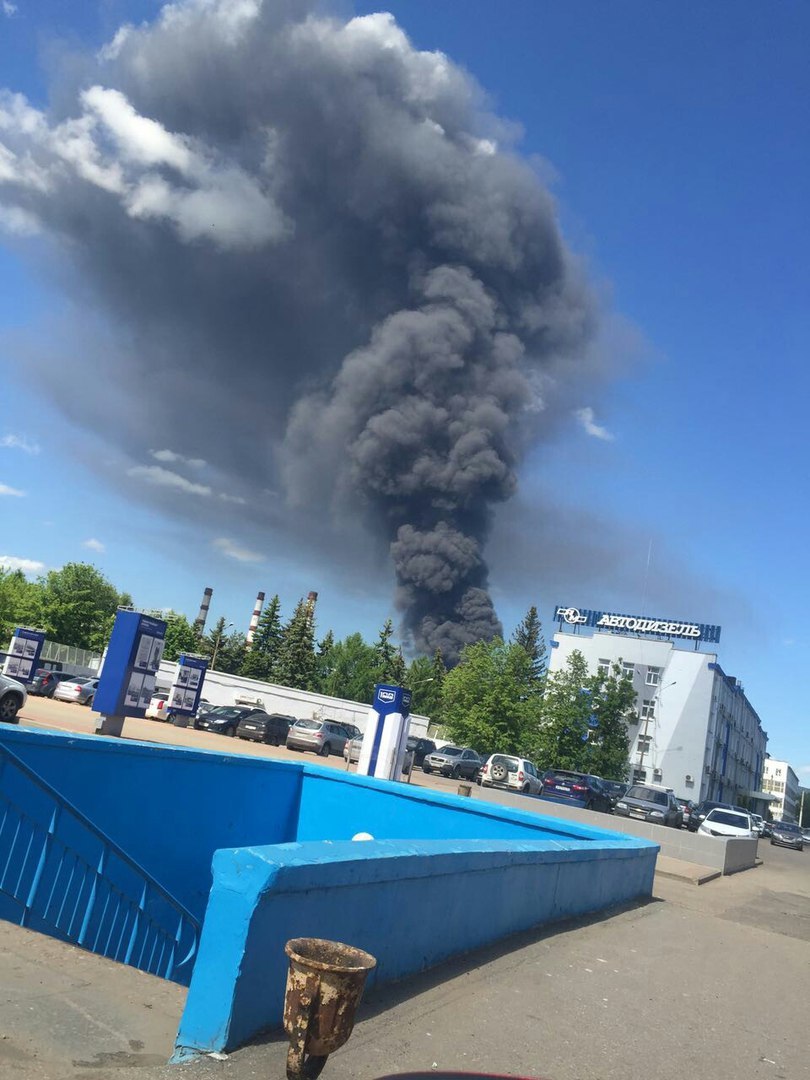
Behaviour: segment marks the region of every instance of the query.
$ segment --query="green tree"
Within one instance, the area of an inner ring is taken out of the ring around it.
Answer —
[[[523,619],[514,631],[512,642],[524,648],[532,662],[532,671],[536,679],[541,679],[545,673],[546,665],[546,646],[536,606],[532,605]]]
[[[292,617],[283,629],[279,648],[278,663],[278,681],[281,685],[302,690],[314,690],[316,667],[313,607],[304,597],[298,603]]]
[[[273,682],[276,677],[282,634],[281,613],[280,615],[281,603],[278,595],[274,595],[264,609],[258,623],[253,640],[248,650],[240,674],[253,678]]]
[[[166,628],[164,658],[171,661],[177,660],[181,653],[195,653],[199,646],[198,638],[192,626],[184,615],[174,612],[170,612],[165,616]]]
[[[245,636],[242,632],[228,632],[233,623],[227,624],[224,617],[220,617],[210,632],[199,643],[198,647],[201,654],[209,658],[211,669],[232,674],[238,673],[244,664],[247,647]]]
[[[31,583],[21,570],[9,571],[0,568],[0,647],[6,647],[12,632],[17,626],[39,627],[43,624],[42,601],[43,586],[41,581]]]
[[[375,682],[401,684],[401,680],[404,676],[404,664],[401,653],[393,642],[394,629],[392,621],[389,617],[384,624],[375,643],[376,663]]]
[[[629,741],[627,723],[634,714],[635,695],[630,678],[623,675],[621,667],[615,664],[611,672],[590,675],[584,655],[576,649],[568,659],[566,667],[548,676],[542,701],[542,719],[537,748],[538,764],[543,768],[556,767],[588,772],[610,779],[625,779],[628,767]]]
[[[440,650],[436,650],[433,660],[427,657],[416,657],[408,667],[404,685],[412,690],[412,702],[411,709],[415,713],[429,717],[434,724],[442,724],[442,697],[446,671]]]
[[[42,593],[42,616],[44,626],[49,636],[58,642],[100,652],[106,646],[117,609],[126,596],[122,597],[111,583],[92,565],[80,563],[69,563],[57,571],[50,571],[45,578]]]
[[[614,663],[610,672],[591,676],[589,682],[592,689],[592,712],[596,725],[591,731],[588,746],[589,771],[607,779],[625,780],[629,773],[629,756],[630,740],[627,725],[636,718],[636,696],[630,675],[625,674],[620,664]]]
[[[377,656],[375,647],[365,642],[360,633],[354,633],[344,640],[334,644],[330,652],[330,670],[323,686],[323,692],[338,697],[367,703],[371,703],[375,679]]]
[[[491,641],[480,641],[464,648],[457,666],[444,677],[442,708],[443,723],[451,737],[459,743],[486,752],[502,752],[526,754],[536,741],[539,703],[531,661],[525,649],[521,646],[496,638]]]
[[[328,693],[326,689],[333,669],[333,652],[335,645],[334,633],[330,629],[318,645],[316,656],[315,674],[314,681],[317,692]]]

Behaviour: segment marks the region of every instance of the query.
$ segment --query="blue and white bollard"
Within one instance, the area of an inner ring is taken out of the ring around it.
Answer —
[[[357,770],[358,774],[396,781],[400,778],[408,734],[411,697],[411,691],[397,686],[376,684],[373,703],[362,741]]]

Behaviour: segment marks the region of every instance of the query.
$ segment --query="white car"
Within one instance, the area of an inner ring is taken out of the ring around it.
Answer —
[[[732,837],[755,838],[756,834],[749,814],[729,809],[715,808],[708,813],[697,830],[701,834],[719,837]]]
[[[344,760],[350,763],[358,763],[362,745],[363,735],[362,733],[349,740],[346,744],[343,751]]]
[[[482,767],[478,781],[481,786],[505,788],[531,795],[539,795],[542,790],[542,782],[537,773],[535,766],[530,761],[512,755],[495,754],[490,756]]]
[[[19,710],[24,706],[28,695],[26,687],[16,679],[0,674],[0,721],[8,723],[16,723]]]
[[[58,683],[52,698],[59,700],[92,706],[96,689],[99,683],[99,679],[88,680],[81,678],[77,680],[69,680]]]
[[[168,694],[164,693],[154,694],[144,714],[145,718],[148,718],[166,722],[171,722],[173,718],[172,712],[168,705]]]

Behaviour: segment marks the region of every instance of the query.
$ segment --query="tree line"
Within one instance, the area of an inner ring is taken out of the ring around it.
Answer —
[[[303,597],[286,620],[277,594],[263,609],[252,643],[222,617],[201,638],[185,616],[171,611],[162,615],[167,623],[165,657],[174,661],[183,651],[205,655],[217,670],[349,700],[370,702],[375,682],[387,682],[407,686],[413,691],[412,711],[429,717],[452,739],[483,754],[502,752],[525,756],[541,768],[560,767],[623,780],[627,772],[629,749],[628,723],[635,719],[636,694],[620,665],[591,674],[581,653],[574,651],[564,668],[549,673],[544,635],[536,607],[531,607],[510,638],[476,642],[463,649],[459,663],[448,672],[440,652],[407,660],[396,643],[392,619],[387,619],[372,643],[356,632],[338,641],[331,630],[318,639],[313,608]],[[119,592],[93,565],[72,563],[33,582],[20,572],[0,571],[0,632],[7,638],[15,625],[37,626],[62,643],[102,652],[109,636],[117,607],[132,605],[130,594]]]

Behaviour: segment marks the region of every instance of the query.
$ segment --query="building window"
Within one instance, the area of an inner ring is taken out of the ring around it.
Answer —
[[[608,659],[600,658],[598,661],[598,673],[603,676],[608,676],[610,669],[610,662]]]
[[[633,679],[635,672],[635,667],[634,663],[622,661],[622,675]]]
[[[648,667],[646,677],[646,685],[658,686],[660,683],[662,669],[659,667]]]
[[[643,699],[643,700],[639,715],[641,720],[653,720],[655,717],[655,699]]]
[[[650,750],[653,736],[640,734],[638,738],[638,751],[646,753]]]

